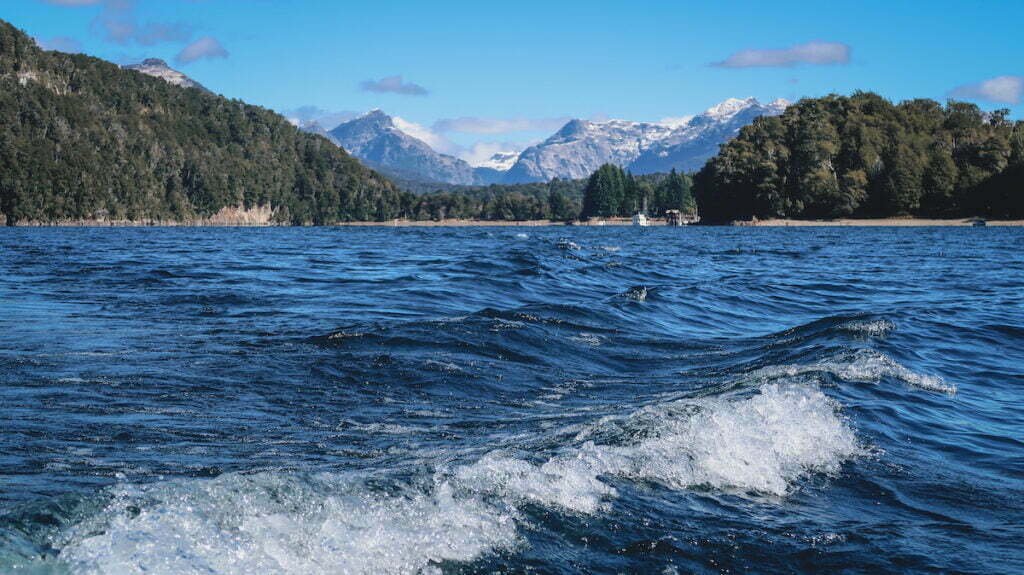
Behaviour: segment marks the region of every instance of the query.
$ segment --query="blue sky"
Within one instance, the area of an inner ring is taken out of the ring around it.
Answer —
[[[310,105],[325,111],[363,112],[376,107],[408,121],[431,143],[467,157],[486,149],[512,146],[545,137],[566,117],[654,120],[697,113],[726,98],[754,96],[763,101],[870,89],[894,100],[925,96],[943,101],[953,93],[990,109],[1008,106],[1017,119],[1024,113],[1024,42],[1019,40],[1024,1],[951,2],[808,2],[556,1],[476,2],[279,0],[2,0],[0,17],[27,31],[47,47],[80,51],[120,63],[158,56],[218,93],[282,111]]]

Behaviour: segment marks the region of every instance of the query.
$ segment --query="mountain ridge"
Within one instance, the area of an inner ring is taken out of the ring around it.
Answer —
[[[403,180],[463,185],[513,184],[584,178],[607,162],[639,174],[676,171],[695,171],[718,152],[719,146],[737,135],[742,127],[760,116],[781,114],[790,103],[781,99],[763,105],[755,98],[730,98],[698,114],[659,122],[639,122],[624,120],[595,121],[577,118],[568,121],[550,137],[519,152],[499,153],[473,166],[461,158],[437,152],[426,142],[403,131],[395,119],[378,109],[346,122],[326,133],[314,123],[304,125],[302,129],[327,137],[373,168]]]
[[[205,92],[211,92],[198,82],[179,71],[172,69],[164,60],[157,58],[147,58],[138,63],[122,66],[123,69],[136,71],[154,77],[160,78],[173,85],[181,87],[192,88],[196,88]]]

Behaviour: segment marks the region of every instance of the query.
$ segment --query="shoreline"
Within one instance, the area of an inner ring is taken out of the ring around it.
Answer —
[[[343,222],[326,225],[321,227],[545,227],[552,226],[575,227],[596,227],[633,226],[631,218],[609,218],[602,220],[566,223],[560,220],[526,220],[522,221],[445,219],[441,220],[398,220],[357,222]],[[887,218],[853,219],[844,218],[833,220],[772,219],[753,221],[737,221],[721,226],[732,227],[956,227],[971,227],[977,218],[936,219],[920,218]],[[57,227],[119,228],[126,227],[208,227],[212,228],[239,227],[316,227],[274,223],[262,220],[251,221],[220,222],[207,220],[199,222],[103,220],[81,220],[50,222],[27,222],[4,227],[30,228]],[[1009,227],[1024,227],[1024,220],[985,220],[986,226]],[[665,220],[650,218],[647,227],[666,227]]]
[[[979,218],[970,218],[939,219],[923,218],[879,218],[857,219],[844,218],[832,220],[773,219],[754,221],[733,222],[733,225],[740,227],[835,227],[839,226],[858,227],[954,227],[958,226],[971,227]],[[1024,220],[983,220],[986,226],[1024,226]]]

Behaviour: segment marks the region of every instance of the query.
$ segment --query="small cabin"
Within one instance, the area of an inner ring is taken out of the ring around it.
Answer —
[[[670,210],[666,210],[665,215],[666,225],[671,226],[679,226],[684,225],[682,215],[680,211],[672,209]]]

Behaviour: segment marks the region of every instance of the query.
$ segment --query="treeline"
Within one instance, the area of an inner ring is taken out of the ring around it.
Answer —
[[[823,98],[802,100],[777,117],[761,117],[742,129],[738,137],[725,144],[694,178],[694,193],[703,221],[720,222],[753,218],[794,218],[887,217],[891,216],[1024,218],[1024,122],[1007,121],[1007,109],[985,113],[973,104],[951,101],[945,106],[931,100],[920,99],[894,104],[876,94],[859,92],[849,97],[833,95]]]
[[[645,176],[635,177],[616,165],[605,164],[590,176],[584,191],[582,210],[580,214],[581,218],[600,217],[631,216],[639,212],[643,212],[655,216],[663,216],[666,210],[678,210],[692,214],[696,208],[691,191],[691,179],[687,176],[678,174],[674,169],[669,175],[653,178]]]
[[[0,219],[10,224],[33,221],[48,222],[79,219],[192,221],[211,216],[224,207],[274,206],[277,219],[284,223],[315,224],[400,217],[411,200],[386,179],[365,167],[325,139],[300,132],[274,112],[189,88],[181,88],[95,58],[41,50],[29,36],[0,20]]]
[[[547,183],[497,184],[486,186],[435,186],[435,191],[418,195],[409,206],[408,217],[418,220],[467,219],[518,221],[544,219],[565,221],[595,217],[630,216],[645,209],[649,215],[660,216],[668,209],[678,209],[692,213],[696,207],[690,192],[691,180],[688,175],[674,173],[633,176],[616,166],[608,164],[601,167],[587,179],[573,180],[553,180]],[[421,184],[416,188],[420,190],[430,189]]]
[[[561,180],[557,178],[547,183],[505,184],[494,184],[487,186],[447,186],[436,191],[416,196],[409,214],[409,218],[418,220],[465,219],[522,221],[542,219],[561,220],[572,220],[579,216],[585,180]]]
[[[0,220],[8,224],[84,220],[178,222],[202,221],[225,208],[273,207],[274,221],[287,224],[328,224],[349,221],[382,221],[392,219],[572,220],[582,216],[629,215],[647,203],[654,211],[664,210],[690,181],[679,175],[632,176],[608,165],[588,180],[462,188],[421,195],[399,188],[382,176],[366,168],[328,140],[299,130],[271,111],[193,89],[179,87],[89,56],[41,50],[29,36],[0,20]]]

